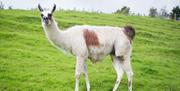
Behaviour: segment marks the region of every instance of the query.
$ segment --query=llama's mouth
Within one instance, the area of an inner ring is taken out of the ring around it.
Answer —
[[[48,26],[49,22],[48,20],[44,20],[45,24],[47,24]]]
[[[43,20],[46,25],[50,25],[51,24],[50,21],[51,20],[45,19]]]

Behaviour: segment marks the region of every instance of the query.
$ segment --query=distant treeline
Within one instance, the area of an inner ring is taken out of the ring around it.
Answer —
[[[166,6],[162,8],[158,11],[158,9],[153,7],[149,9],[149,13],[148,16],[153,17],[158,17],[168,19],[179,20],[180,22],[180,7],[178,6],[172,7],[174,8],[170,11],[172,12],[168,12],[166,9]],[[137,13],[139,14],[131,13],[130,11],[130,7],[125,6],[120,9],[118,9],[114,12],[112,13],[117,14],[129,15],[134,16],[146,16],[148,15],[144,15]],[[4,9],[4,5],[2,1],[0,1],[0,9]],[[72,10],[68,10],[60,9],[58,10],[67,11],[80,11],[75,8]],[[104,12],[91,10],[90,12],[93,13],[102,13]],[[8,7],[9,11],[10,10],[14,8],[11,6]],[[82,11],[84,12],[88,12],[87,11],[83,9]],[[33,9],[33,8],[30,10],[35,10],[37,9]]]
[[[158,12],[157,8],[152,7],[152,8],[149,9],[149,15],[147,16],[153,17],[157,17],[169,19],[180,20],[180,10],[179,6],[177,6],[173,7],[173,8],[169,14],[168,11],[167,12],[166,7],[161,8]],[[130,8],[126,6],[122,7],[122,8],[115,11],[114,13],[117,14],[132,15],[142,16],[143,15],[139,14],[130,13]]]

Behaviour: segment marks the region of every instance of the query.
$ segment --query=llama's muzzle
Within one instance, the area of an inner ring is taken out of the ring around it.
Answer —
[[[43,20],[45,24],[49,24],[49,20],[46,16],[44,19],[43,17]]]

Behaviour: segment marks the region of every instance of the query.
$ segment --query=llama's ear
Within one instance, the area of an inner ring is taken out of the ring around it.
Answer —
[[[55,3],[52,10],[52,14],[54,12],[56,8],[56,4]]]
[[[38,7],[41,12],[43,11],[42,6],[41,8],[40,4],[38,4]]]

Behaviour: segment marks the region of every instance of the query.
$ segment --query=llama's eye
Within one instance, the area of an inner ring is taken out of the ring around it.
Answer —
[[[41,18],[42,17],[45,15],[41,14]]]
[[[52,14],[48,14],[48,17],[52,17]]]

